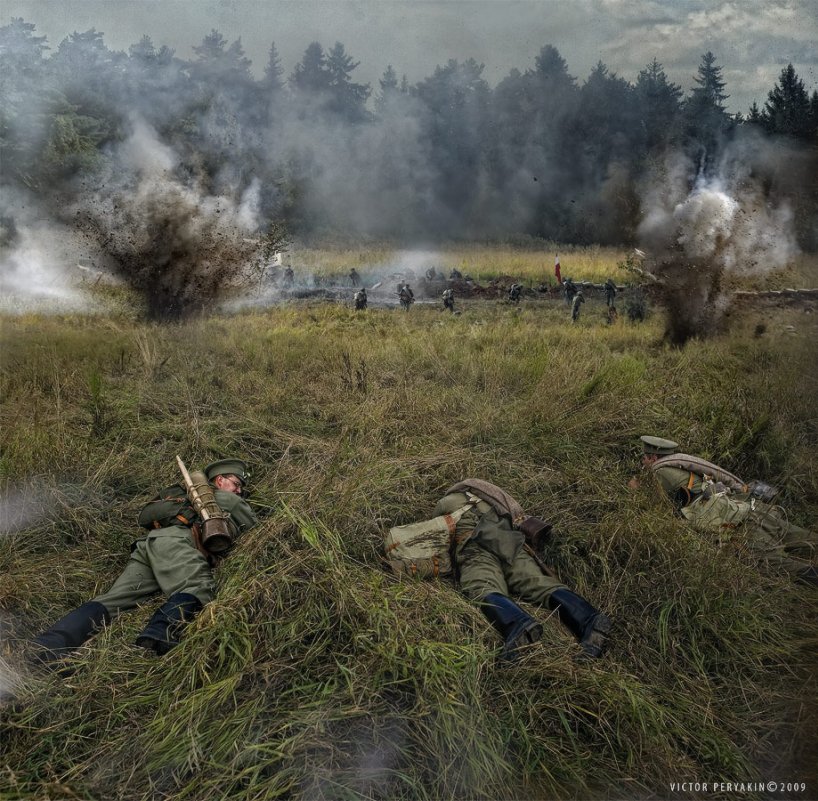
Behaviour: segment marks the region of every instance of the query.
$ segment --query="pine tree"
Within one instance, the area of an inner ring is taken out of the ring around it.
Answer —
[[[267,63],[262,81],[262,88],[270,95],[279,95],[283,90],[283,83],[281,79],[284,70],[281,65],[279,55],[274,41],[270,47]]]
[[[395,98],[400,95],[400,91],[395,70],[390,63],[385,71],[381,79],[379,78],[380,92],[375,101],[375,108],[378,113],[382,114],[388,109]]]
[[[727,113],[724,103],[730,96],[724,93],[725,83],[722,79],[722,68],[715,64],[716,57],[709,51],[702,56],[703,57],[698,69],[698,74],[694,79],[698,86],[692,90],[692,97],[694,104],[703,107],[709,107],[723,113]]]
[[[669,81],[661,64],[655,58],[638,75],[635,87],[640,123],[645,139],[646,151],[651,152],[662,143],[666,142],[673,138],[674,130],[673,122],[679,115],[681,108],[682,90],[678,85]]]
[[[289,83],[295,92],[302,95],[317,94],[328,90],[330,85],[330,77],[326,62],[326,58],[322,46],[317,42],[313,42],[308,45],[301,60],[295,67],[289,79]]]
[[[360,62],[355,62],[346,52],[343,43],[337,42],[326,56],[326,65],[330,83],[330,98],[327,108],[330,112],[351,122],[357,122],[368,119],[369,115],[366,109],[366,102],[371,91],[369,84],[361,84],[353,82],[350,75],[358,67]]]
[[[782,71],[778,82],[770,92],[762,115],[765,127],[771,132],[805,139],[814,138],[816,127],[811,108],[810,99],[802,81],[798,77],[791,62]]]
[[[709,51],[702,56],[695,81],[696,85],[684,105],[686,124],[685,130],[688,148],[695,157],[707,167],[713,166],[724,137],[736,124],[726,110],[725,103],[729,96],[724,92],[725,84],[721,77],[722,68],[716,65],[713,53]]]

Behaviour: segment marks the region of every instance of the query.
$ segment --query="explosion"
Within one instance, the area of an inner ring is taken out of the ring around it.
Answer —
[[[280,232],[259,232],[257,214],[259,183],[255,180],[237,197],[208,194],[200,178],[187,177],[171,150],[159,141],[154,131],[141,120],[133,120],[133,133],[112,158],[109,174],[98,189],[82,192],[73,210],[78,227],[112,260],[115,272],[145,299],[148,316],[154,319],[177,319],[211,307],[230,288],[260,274],[263,263],[282,240]]]
[[[726,153],[717,175],[709,177],[699,173],[691,183],[692,163],[678,156],[666,166],[663,184],[648,192],[644,206],[647,210],[638,230],[641,245],[650,253],[651,271],[660,281],[663,301],[668,311],[667,337],[674,345],[682,345],[693,336],[706,336],[718,329],[729,304],[728,297],[722,287],[726,275],[762,275],[784,266],[797,253],[791,208],[784,201],[777,203],[765,193],[763,183],[752,171],[752,152],[737,145]]]

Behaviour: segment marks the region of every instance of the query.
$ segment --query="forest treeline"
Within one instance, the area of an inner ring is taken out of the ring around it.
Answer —
[[[493,88],[482,76],[484,66],[471,59],[436,66],[428,77],[411,84],[390,65],[375,87],[354,81],[357,63],[340,42],[328,49],[314,41],[287,76],[273,42],[262,77],[256,78],[239,40],[230,43],[215,29],[196,46],[189,61],[145,36],[125,52],[110,51],[99,31],[74,32],[52,49],[33,24],[17,18],[0,29],[0,157],[3,184],[23,186],[43,196],[92,185],[94,172],[117,159],[117,147],[133,130],[136,117],[150,124],[159,142],[175,153],[174,172],[209,193],[238,195],[256,182],[260,221],[282,221],[291,232],[305,236],[342,232],[355,236],[406,238],[504,238],[528,236],[581,243],[634,243],[645,185],[663,180],[670,154],[687,163],[691,185],[697,174],[717,175],[724,148],[741,144],[748,146],[747,172],[757,171],[768,193],[793,205],[800,245],[818,248],[813,185],[818,126],[818,91],[810,93],[791,65],[784,68],[762,105],[755,102],[746,114],[730,114],[725,104],[729,94],[715,55],[704,53],[690,93],[670,81],[657,59],[646,65],[632,84],[599,62],[581,83],[555,47],[546,44],[529,68],[512,71]],[[797,167],[783,172],[769,164],[790,162],[798,154]]]

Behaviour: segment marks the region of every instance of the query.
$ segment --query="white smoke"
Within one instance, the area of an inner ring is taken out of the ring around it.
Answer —
[[[727,150],[717,175],[709,177],[700,174],[691,182],[692,163],[683,157],[675,156],[665,166],[664,180],[661,186],[654,186],[647,194],[645,200],[646,211],[638,230],[640,241],[652,255],[659,259],[672,252],[698,266],[740,275],[760,275],[785,266],[798,253],[791,209],[785,201],[775,202],[765,197],[760,182],[754,178],[746,161],[746,147],[737,145]]]
[[[12,488],[0,496],[0,534],[10,534],[33,526],[49,518],[54,503],[49,504],[50,496],[43,487],[29,486],[22,488]]]
[[[760,276],[787,265],[798,252],[792,210],[784,197],[769,190],[770,181],[764,181],[764,161],[769,158],[769,146],[762,139],[742,139],[728,145],[715,173],[710,176],[695,170],[691,160],[677,154],[669,158],[643,199],[644,216],[638,230],[640,243],[648,253],[648,268],[660,279],[664,305],[668,313],[667,335],[674,344],[681,345],[691,337],[713,333],[721,326],[730,298],[723,288],[723,275]]]
[[[72,231],[52,221],[46,216],[39,216],[32,199],[3,186],[0,191],[3,196],[2,210],[3,222],[0,246],[0,310],[9,313],[23,313],[31,311],[89,311],[96,307],[78,287],[79,279],[90,277],[91,272],[80,267],[80,263],[95,262]]]
[[[172,149],[160,141],[154,129],[138,115],[130,115],[131,132],[127,140],[120,146],[118,154],[120,165],[134,174],[146,176],[158,176],[168,173],[176,167],[178,160]]]

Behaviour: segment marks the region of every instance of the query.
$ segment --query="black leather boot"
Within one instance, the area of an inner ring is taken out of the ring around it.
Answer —
[[[496,593],[491,593],[485,597],[482,603],[482,611],[504,640],[503,647],[499,658],[503,661],[514,661],[517,657],[519,648],[537,641],[541,638],[543,631],[542,625],[524,611],[506,596]]]
[[[136,645],[161,655],[165,654],[179,643],[179,637],[184,626],[191,621],[203,606],[196,596],[186,593],[175,593],[155,612],[145,628],[136,640]]]
[[[603,613],[594,608],[582,597],[566,589],[560,589],[552,592],[548,599],[549,607],[556,610],[560,621],[569,629],[579,642],[584,658],[600,658],[608,645],[607,640],[612,627],[610,619]]]
[[[96,630],[110,621],[110,614],[104,605],[94,601],[89,601],[72,611],[52,625],[51,627],[33,639],[35,647],[30,656],[31,661],[46,667],[60,660],[89,639]]]

